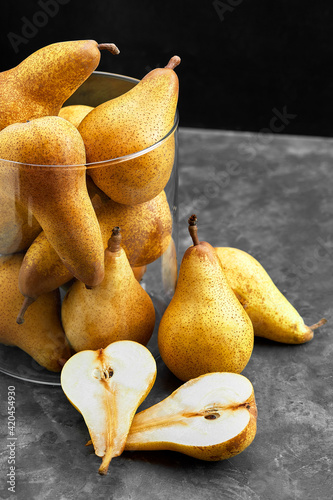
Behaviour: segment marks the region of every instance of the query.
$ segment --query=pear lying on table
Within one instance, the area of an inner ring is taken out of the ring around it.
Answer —
[[[164,68],[157,68],[151,71],[134,87],[123,95],[100,104],[83,119],[78,128],[85,143],[87,154],[87,163],[105,161],[136,153],[156,144],[173,128],[178,98],[179,82],[174,69],[180,62],[180,57],[174,56]],[[142,155],[119,163],[107,163],[101,167],[89,169],[89,174],[97,185],[111,198],[116,202],[131,205],[145,202],[155,197],[165,188],[173,168],[175,153],[175,141],[173,133],[156,147]]]
[[[69,121],[77,128],[83,119],[94,107],[86,105],[69,105],[67,106],[63,106],[60,110],[58,114],[58,116],[68,120]]]
[[[216,461],[230,458],[244,451],[254,440],[256,433],[257,410],[253,388],[251,382],[245,377],[240,374],[217,372],[202,375],[183,384],[169,396],[155,405],[135,414],[127,439],[125,449],[130,451],[139,450],[166,450],[179,452],[205,461]]]
[[[93,40],[77,40],[56,43],[45,46],[32,54],[15,67],[0,73],[0,130],[13,123],[21,122],[48,115],[57,115],[63,104],[97,67],[100,61],[100,50],[107,49],[114,54],[118,54],[120,50],[113,44],[99,44]]]
[[[103,281],[98,285],[89,290],[81,281],[75,281],[67,292],[62,304],[62,322],[67,338],[75,351],[104,348],[112,342],[123,340],[133,340],[146,346],[153,332],[155,323],[155,310],[151,298],[138,282],[129,263],[121,244],[121,235],[119,227],[114,227],[105,252],[105,275]]]
[[[214,248],[208,243],[199,241],[197,233],[197,219],[194,214],[189,220],[189,230],[194,244],[187,249],[181,262],[176,289],[170,303],[162,316],[158,332],[158,345],[160,354],[164,362],[173,374],[181,380],[185,381],[208,372],[225,371],[239,373],[244,369],[251,357],[254,341],[253,326],[249,318],[230,287],[224,274]]]
[[[68,399],[82,415],[88,428],[91,439],[96,455],[103,458],[99,471],[100,474],[106,474],[112,458],[118,456],[123,452],[126,440],[135,412],[151,390],[156,378],[156,363],[149,350],[140,344],[132,341],[118,341],[103,349],[81,351],[70,358],[63,367],[61,374],[61,386]]]
[[[306,326],[303,319],[298,312],[276,286],[262,265],[248,253],[236,248],[228,247],[217,247],[216,251],[229,284],[245,309],[252,322],[254,329],[254,335],[283,343],[294,344],[300,344],[310,341],[313,337],[315,329],[327,322],[323,319],[311,326]]]
[[[12,255],[0,257],[0,301],[1,305],[0,324],[0,343],[10,346],[17,346],[31,356],[36,362],[50,371],[59,372],[63,364],[72,354],[60,321],[60,296],[58,290],[42,295],[32,304],[27,313],[25,323],[19,326],[16,322],[16,315],[22,301],[22,297],[17,286],[18,274],[23,258],[22,254],[17,253]]]

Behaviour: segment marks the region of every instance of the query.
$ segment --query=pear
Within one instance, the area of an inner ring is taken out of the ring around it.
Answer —
[[[155,310],[151,299],[148,294],[137,281],[124,251],[121,247],[121,235],[119,227],[115,227],[109,240],[107,249],[105,251],[105,275],[103,280],[99,285],[89,289],[80,281],[75,281],[67,292],[62,305],[62,322],[67,338],[75,351],[104,348],[111,343],[120,340],[133,340],[146,346],[153,332],[155,323]]]
[[[82,351],[75,354],[65,363],[61,373],[61,385],[64,392],[70,402],[82,415],[88,428],[96,456],[103,457],[99,470],[99,474],[106,474],[112,458],[120,455],[124,449],[127,435],[136,410],[149,393],[155,381],[156,375],[156,363],[148,349],[136,342],[123,340],[115,342],[103,349]]]
[[[207,242],[200,242],[197,235],[197,219],[194,214],[189,220],[189,230],[194,244],[187,249],[181,262],[177,284],[175,292],[161,319],[158,332],[158,345],[160,354],[164,362],[173,374],[181,380],[186,381],[206,373],[220,371],[239,373],[245,368],[252,354],[254,339],[252,323],[230,287],[224,274],[214,248]]]
[[[173,69],[180,63],[180,58],[174,55],[165,68],[157,68],[151,71],[134,87],[123,95],[100,104],[83,119],[78,128],[83,138],[86,147],[87,157],[87,163],[100,162],[136,153],[157,144],[154,148],[132,159],[119,162],[115,161],[104,164],[102,168],[90,168],[89,173],[94,181],[110,198],[119,203],[133,205],[150,200],[159,194],[167,184],[174,164],[175,148],[174,133],[158,144],[168,133],[174,125],[178,96],[179,85],[177,76]]]
[[[5,189],[31,212],[43,229],[48,240],[65,265],[75,277],[92,286],[100,282],[104,275],[104,248],[100,230],[96,215],[87,191],[86,180],[85,151],[82,139],[77,129],[69,121],[57,116],[50,116],[35,119],[28,122],[10,125],[0,132],[0,157],[3,158],[0,173],[0,191]],[[18,161],[21,165],[10,163]]]
[[[78,40],[55,43],[42,48],[32,54],[15,67],[0,73],[0,130],[11,124],[49,115],[58,115],[63,104],[97,67],[100,61],[100,49],[107,49],[114,54],[118,54],[120,50],[113,44],[99,44],[93,40]]]
[[[0,257],[0,299],[1,305],[0,326],[0,342],[5,345],[18,347],[30,355],[36,362],[50,371],[59,372],[63,364],[71,355],[71,351],[60,322],[60,296],[58,290],[49,293],[41,296],[31,305],[27,314],[25,324],[20,326],[16,322],[16,315],[21,303],[22,298],[17,285],[18,275],[23,255],[19,253]]]
[[[163,191],[151,201],[133,206],[119,204],[110,199],[106,200],[100,197],[97,191],[90,184],[90,192],[93,197],[92,202],[95,206],[103,241],[103,247],[106,248],[112,229],[118,225],[122,228],[122,246],[125,251],[130,263],[133,268],[143,268],[163,255],[170,243],[172,230],[172,218],[166,195]],[[58,288],[73,278],[73,274],[63,263],[43,231],[37,237],[26,252],[19,275],[19,285],[21,292],[25,297],[24,305],[17,320],[22,322],[27,305],[41,294]]]
[[[276,286],[262,265],[248,253],[236,248],[226,247],[217,247],[216,251],[229,284],[245,309],[253,324],[255,336],[262,337],[278,342],[290,344],[300,344],[310,341],[313,337],[315,329],[327,322],[323,319],[310,327],[305,325],[304,321],[298,312]]]
[[[69,121],[77,128],[85,116],[93,109],[95,109],[91,106],[85,105],[68,105],[62,107],[57,115],[68,120]]]
[[[27,250],[27,249],[42,230],[41,226],[32,214],[19,201],[19,200],[0,192],[0,254],[4,255]],[[0,163],[0,170],[1,168],[1,161]]]
[[[121,226],[123,235],[122,245],[132,267],[139,267],[147,265],[155,261],[164,254],[170,244],[172,231],[172,217],[165,191],[161,191],[155,198],[146,202],[135,205],[128,205],[120,204],[112,200],[105,203],[96,211],[103,238],[107,237],[114,226]]]
[[[127,438],[125,450],[166,450],[179,452],[201,460],[212,461],[217,461],[230,458],[244,451],[254,440],[256,433],[257,411],[253,387],[250,381],[245,377],[239,374],[223,372],[205,374],[190,380],[181,386],[165,399],[135,415]]]

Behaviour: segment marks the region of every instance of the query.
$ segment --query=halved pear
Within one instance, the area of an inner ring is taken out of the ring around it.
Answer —
[[[61,386],[68,399],[82,415],[88,428],[91,439],[96,455],[103,458],[99,471],[100,474],[106,474],[112,458],[120,455],[124,449],[127,435],[133,418],[137,409],[152,388],[156,377],[156,363],[150,351],[142,345],[133,341],[118,341],[111,344],[104,349],[80,351],[71,357],[64,365],[61,375]]]
[[[183,384],[168,397],[151,407],[136,414],[126,441],[125,450],[167,450],[176,451],[205,461],[217,461],[229,458],[238,454],[251,444],[256,434],[257,411],[253,387],[250,381],[242,375],[228,372],[216,372],[202,375]]]

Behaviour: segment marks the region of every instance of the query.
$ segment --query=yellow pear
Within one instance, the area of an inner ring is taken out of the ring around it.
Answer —
[[[230,458],[244,451],[254,440],[256,433],[257,410],[253,388],[251,382],[245,377],[239,374],[222,372],[205,374],[190,380],[181,386],[165,399],[135,415],[127,438],[125,450],[166,450],[179,452],[205,461],[217,461]]]
[[[156,378],[156,363],[148,349],[136,342],[126,340],[115,342],[103,349],[81,351],[70,358],[65,364],[61,373],[61,386],[68,399],[82,415],[88,428],[96,456],[103,457],[99,470],[99,474],[106,474],[112,458],[118,456],[123,452],[126,440],[135,412],[151,390]]]
[[[0,157],[4,159],[1,163],[0,176],[0,192],[6,188],[9,195],[19,200],[34,216],[43,229],[48,240],[63,262],[73,275],[91,287],[103,280],[104,270],[104,248],[100,230],[96,215],[87,191],[86,180],[85,151],[82,139],[77,129],[69,121],[57,116],[48,116],[26,122],[10,125],[0,132]],[[19,161],[19,165],[10,163]]]
[[[40,49],[32,54],[15,67],[0,73],[0,130],[11,124],[49,115],[58,115],[59,111],[63,104],[97,67],[100,61],[100,50],[105,48],[116,55],[120,52],[114,44],[99,44],[93,40],[78,40],[55,43]]]
[[[85,116],[93,109],[95,109],[91,106],[85,105],[68,105],[62,107],[57,115],[68,120],[69,121],[77,128]]]
[[[194,244],[187,249],[181,262],[176,289],[170,303],[164,313],[159,326],[158,335],[158,345],[160,354],[164,362],[174,375],[184,382],[190,379],[209,372],[223,371],[239,373],[245,368],[252,354],[254,339],[252,323],[230,287],[224,274],[214,248],[207,242],[200,242],[197,235],[197,219],[194,214],[189,220],[189,230]]]
[[[38,363],[50,371],[59,372],[63,364],[71,356],[71,351],[60,322],[60,298],[58,290],[40,296],[29,309],[24,325],[19,326],[16,322],[17,311],[21,304],[22,298],[17,285],[18,275],[23,255],[18,253],[8,256],[0,256],[0,300],[1,304],[0,327],[0,342],[5,345],[18,347],[27,353]]]
[[[314,330],[326,322],[325,318],[310,327],[305,325],[304,321],[298,312],[276,286],[262,265],[248,253],[236,248],[228,247],[217,247],[216,251],[229,284],[245,309],[253,324],[255,336],[263,337],[279,342],[291,344],[299,344],[312,340]]]
[[[178,78],[173,69],[180,63],[180,58],[174,55],[165,68],[157,68],[151,71],[134,87],[123,95],[100,104],[83,119],[78,128],[83,138],[86,147],[87,157],[87,163],[100,162],[136,153],[152,146],[162,140],[173,127],[178,99]],[[157,146],[142,155],[129,160],[109,163],[97,168],[90,168],[89,173],[96,184],[111,198],[116,202],[131,205],[145,202],[157,196],[165,187],[170,177],[174,162],[175,150],[174,134],[172,134]]]
[[[121,247],[121,236],[119,227],[114,227],[105,252],[105,275],[103,281],[98,285],[89,290],[81,281],[76,281],[67,292],[62,305],[62,322],[67,338],[75,351],[104,348],[111,343],[120,340],[133,340],[146,346],[153,332],[155,323],[155,310],[151,299],[148,294],[137,281],[124,251]]]
[[[122,246],[132,267],[143,268],[163,255],[170,243],[172,230],[172,218],[166,195],[163,191],[151,201],[133,206],[119,204],[110,199],[106,200],[99,196],[92,186],[90,186],[92,201],[96,208],[96,212],[102,236],[104,249],[106,247],[113,227],[118,226],[122,228]],[[64,265],[59,256],[48,240],[43,230],[37,237],[26,252],[19,275],[19,287],[26,300],[17,320],[22,321],[27,306],[38,296],[61,286],[73,278],[73,273]],[[167,273],[164,264],[164,275]]]
[[[18,200],[10,196],[7,196],[5,192],[0,192],[0,254],[4,255],[27,250],[27,249],[37,236],[42,230],[40,225],[32,214]],[[1,160],[0,162],[0,170],[1,168]]]

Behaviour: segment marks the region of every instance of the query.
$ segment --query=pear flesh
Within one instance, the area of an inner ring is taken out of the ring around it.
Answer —
[[[313,337],[315,329],[326,323],[325,319],[320,320],[317,324],[310,326],[305,325],[303,319],[298,312],[276,286],[262,265],[248,253],[236,248],[228,247],[217,247],[216,251],[226,277],[230,285],[252,322],[255,336],[262,337],[278,342],[290,344],[300,344],[310,341]]]
[[[175,292],[160,322],[158,333],[158,343],[159,351],[164,362],[174,375],[184,382],[208,372],[225,371],[239,373],[244,369],[251,357],[254,341],[253,327],[250,319],[239,302],[227,281],[213,247],[208,242],[201,242],[193,236],[194,244],[186,250],[181,263]],[[197,226],[190,221],[189,229],[191,233]]]
[[[118,456],[123,452],[126,440],[135,412],[150,391],[155,381],[156,375],[156,363],[149,350],[140,344],[132,341],[119,341],[113,343],[104,349],[82,351],[72,356],[65,364],[61,373],[61,386],[68,399],[82,415],[88,428],[94,450],[96,455],[103,458],[99,471],[100,474],[106,474],[112,458]]]
[[[205,461],[216,461],[226,459],[238,454],[251,444],[256,434],[257,409],[252,384],[248,379],[240,374],[217,372],[202,375],[183,384],[168,397],[151,407],[136,414],[133,421],[126,443],[125,450],[163,450],[176,451]]]

